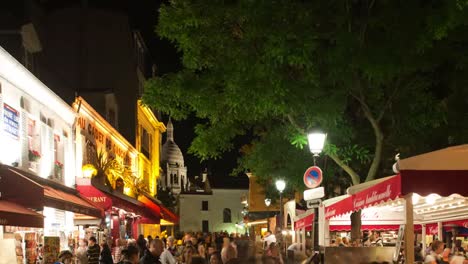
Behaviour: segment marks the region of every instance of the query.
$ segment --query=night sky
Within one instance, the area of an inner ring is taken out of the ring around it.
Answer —
[[[128,14],[131,27],[135,30],[139,30],[145,41],[150,53],[152,61],[156,64],[158,76],[181,69],[180,59],[180,55],[173,44],[166,40],[160,39],[155,32],[155,28],[157,21],[158,9],[162,2],[168,1],[148,0],[36,0],[48,10],[67,7],[75,7],[82,6],[86,4],[91,8],[100,8],[122,12]],[[194,127],[197,123],[197,119],[192,117],[187,120],[177,122],[173,122],[175,130],[174,134],[175,140],[184,155],[186,165],[188,168],[188,175],[192,177],[200,174],[206,167],[215,186],[225,182],[235,180],[228,176],[236,166],[239,153],[238,148],[232,151],[223,155],[223,159],[206,161],[202,163],[199,159],[186,153],[194,136]],[[163,115],[163,122],[167,123],[168,117]],[[245,174],[243,177],[245,181]]]

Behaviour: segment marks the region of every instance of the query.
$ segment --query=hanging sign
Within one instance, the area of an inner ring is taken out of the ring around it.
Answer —
[[[304,179],[304,184],[309,188],[315,188],[319,186],[322,182],[323,179],[322,174],[322,170],[317,166],[314,166],[310,167],[305,171],[303,181]]]
[[[4,104],[4,130],[11,136],[16,139],[19,139],[19,112],[10,106],[6,104]]]

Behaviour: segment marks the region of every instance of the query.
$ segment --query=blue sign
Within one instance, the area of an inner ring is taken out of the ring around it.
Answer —
[[[306,187],[311,188],[315,188],[319,186],[322,182],[323,178],[322,175],[322,171],[319,167],[315,166],[311,166],[313,167],[309,167],[304,174],[304,178],[303,179],[306,186]]]
[[[19,112],[10,106],[6,104],[4,104],[4,119],[3,117],[4,125],[4,131],[16,139],[19,139]]]

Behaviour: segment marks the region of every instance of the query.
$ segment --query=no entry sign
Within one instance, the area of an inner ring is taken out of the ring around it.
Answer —
[[[319,167],[315,166],[311,166],[313,167],[309,167],[304,174],[304,178],[303,179],[306,186],[306,187],[311,188],[315,188],[319,186],[322,182],[323,178],[322,175],[322,171]]]

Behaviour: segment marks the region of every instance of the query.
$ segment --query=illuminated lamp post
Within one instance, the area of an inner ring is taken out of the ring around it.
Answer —
[[[280,230],[282,230],[282,224],[283,212],[282,199],[282,195],[284,190],[286,186],[286,184],[284,180],[277,180],[275,184],[276,185],[276,189],[279,191],[280,195],[280,220],[279,222]]]

